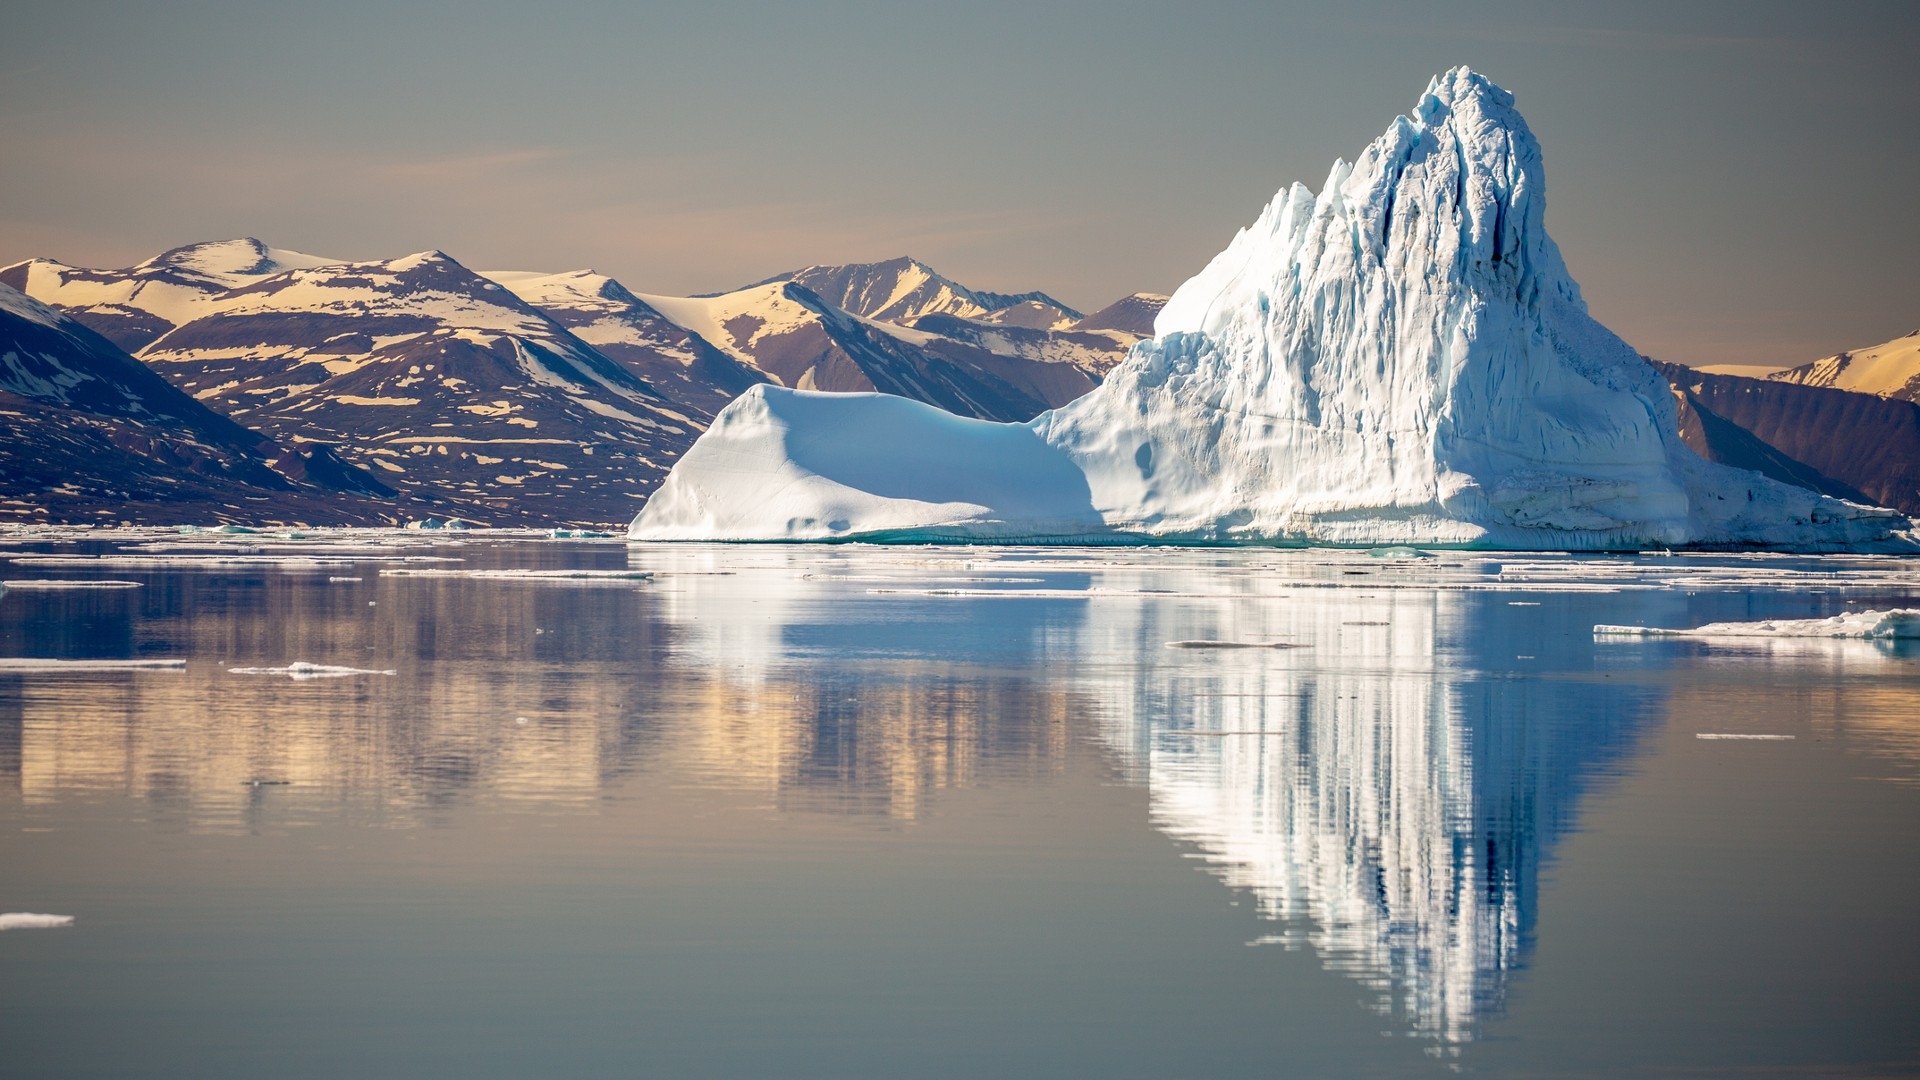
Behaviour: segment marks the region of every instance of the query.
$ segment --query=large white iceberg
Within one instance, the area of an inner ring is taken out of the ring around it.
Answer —
[[[1337,162],[1320,194],[1295,184],[1165,305],[1154,330],[1095,392],[1021,426],[972,421],[887,395],[822,395],[758,385],[728,407],[632,521],[631,538],[689,540],[943,539],[1092,541],[1133,539],[1346,544],[1413,543],[1544,549],[1616,549],[1651,545],[1750,544],[1818,550],[1895,541],[1909,520],[1705,462],[1681,443],[1669,384],[1631,348],[1592,318],[1545,227],[1542,152],[1505,90],[1464,67],[1433,80],[1410,116],[1401,117],[1352,164]]]

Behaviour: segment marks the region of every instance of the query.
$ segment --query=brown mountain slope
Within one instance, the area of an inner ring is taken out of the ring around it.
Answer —
[[[1876,503],[1910,514],[1920,514],[1920,404],[1873,395],[1736,376],[1707,374],[1676,365],[1656,363],[1693,411],[1700,413],[1690,431],[1683,412],[1683,437],[1698,452],[1712,460],[1761,471],[1784,481],[1828,491],[1808,481],[1818,478],[1835,487],[1829,493]],[[1736,427],[1780,456],[1769,458],[1713,421]]]

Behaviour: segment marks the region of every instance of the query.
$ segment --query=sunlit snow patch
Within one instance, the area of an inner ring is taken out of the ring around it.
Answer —
[[[39,929],[68,927],[74,924],[75,916],[20,912],[0,913],[0,931],[20,929]]]
[[[1920,638],[1920,609],[1896,609],[1884,612],[1872,611],[1844,614],[1824,619],[1780,620],[1714,623],[1691,629],[1674,629],[1600,624],[1592,629],[1596,636],[1677,637],[1702,638],[1822,638],[1882,640]]]
[[[395,669],[378,670],[316,664],[300,661],[280,667],[245,667],[229,668],[230,673],[254,675],[283,675],[296,680],[304,680],[345,677],[361,675],[396,675]]]

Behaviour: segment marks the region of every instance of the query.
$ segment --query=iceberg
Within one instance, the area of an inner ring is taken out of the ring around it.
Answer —
[[[967,420],[887,395],[829,395],[756,385],[725,409],[633,519],[628,536],[638,540],[823,540],[1269,543],[1603,550],[1690,545],[1826,550],[1909,545],[1909,519],[1703,461],[1682,443],[1670,386],[1638,353],[1592,318],[1546,227],[1542,150],[1506,91],[1463,66],[1433,80],[1416,105],[1350,164],[1337,161],[1320,193],[1291,185],[1163,307],[1153,329],[1095,391],[1022,425]]]

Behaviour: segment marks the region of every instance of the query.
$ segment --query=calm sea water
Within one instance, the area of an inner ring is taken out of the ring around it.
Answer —
[[[8,581],[137,580],[139,589],[11,588],[0,600],[0,657],[183,659],[178,671],[0,671],[0,910],[73,914],[72,928],[0,932],[0,1074],[11,1076],[1202,1077],[1677,1074],[1913,1075],[1920,1059],[1920,651],[1873,642],[1596,640],[1596,622],[1672,626],[1920,605],[1920,563],[1878,559],[1492,556],[1392,559],[1351,552],[690,546],[380,535],[180,537],[154,534],[0,546]],[[657,571],[646,581],[389,574],[514,568]],[[265,671],[299,661],[373,672],[319,679]]]

